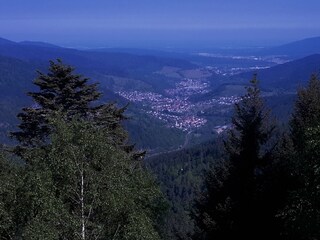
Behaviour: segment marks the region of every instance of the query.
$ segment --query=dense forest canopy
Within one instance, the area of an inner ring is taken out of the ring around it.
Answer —
[[[49,74],[39,72],[35,84],[40,88],[38,92],[33,92],[29,94],[38,105],[34,107],[24,108],[18,116],[21,121],[19,126],[20,131],[11,133],[19,141],[16,146],[7,150],[13,154],[12,158],[20,158],[18,166],[1,156],[5,178],[3,183],[1,203],[4,221],[7,224],[2,226],[1,236],[5,239],[147,239],[160,239],[159,225],[163,210],[167,208],[162,195],[151,175],[143,168],[141,160],[144,153],[135,151],[133,146],[126,144],[127,135],[121,123],[125,118],[123,108],[117,108],[115,104],[110,103],[98,105],[93,102],[99,98],[100,94],[96,89],[96,85],[88,84],[86,78],[73,73],[73,68],[59,61],[50,63]]]
[[[257,74],[253,77],[240,100],[235,103],[231,126],[227,132],[216,139],[189,149],[179,149],[145,158],[145,151],[136,151],[134,145],[128,142],[128,133],[123,127],[123,122],[131,120],[126,117],[126,107],[119,107],[114,103],[103,103],[96,84],[89,82],[87,78],[74,72],[74,68],[59,60],[50,62],[48,73],[38,72],[34,84],[34,90],[28,94],[33,99],[34,104],[22,109],[18,116],[20,123],[12,135],[17,141],[15,146],[2,145],[0,153],[1,180],[0,195],[0,239],[196,239],[234,239],[238,238],[255,239],[314,240],[320,237],[319,227],[320,223],[319,159],[320,81],[317,74],[312,75],[307,86],[299,89],[290,121],[286,127],[280,129],[263,100]]]

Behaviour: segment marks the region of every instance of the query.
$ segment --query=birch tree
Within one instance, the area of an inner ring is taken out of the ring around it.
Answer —
[[[52,238],[45,239],[77,239],[81,240],[106,239],[159,239],[159,235],[156,229],[156,222],[159,216],[159,207],[163,202],[160,191],[151,177],[142,167],[140,161],[133,161],[129,154],[120,148],[116,148],[108,139],[106,133],[94,127],[91,123],[77,119],[70,122],[66,122],[60,119],[54,121],[55,130],[52,136],[50,145],[38,156],[33,156],[37,161],[32,160],[31,153],[29,163],[32,169],[39,165],[43,172],[35,171],[43,177],[39,184],[47,184],[35,192],[43,190],[44,194],[42,195],[41,206],[36,207],[42,211],[34,211],[33,219],[29,219],[25,226],[29,226],[31,222],[35,222],[33,229],[36,229],[38,223],[35,219],[42,219],[51,223],[51,229],[47,230],[53,233]],[[28,199],[34,203],[40,199]],[[25,227],[27,232],[31,228]]]

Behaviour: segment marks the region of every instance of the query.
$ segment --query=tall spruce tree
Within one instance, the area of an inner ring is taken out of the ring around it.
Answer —
[[[48,119],[51,113],[59,110],[68,118],[77,115],[82,117],[90,115],[96,108],[92,107],[92,102],[98,99],[101,95],[97,90],[97,84],[88,84],[88,79],[74,73],[74,68],[63,64],[61,60],[57,60],[57,62],[52,61],[51,60],[48,75],[38,71],[38,77],[34,80],[34,84],[40,88],[40,92],[29,92],[28,95],[32,97],[35,105],[31,107],[24,108],[22,112],[17,115],[21,122],[19,126],[20,130],[11,134],[24,146],[30,147],[37,146],[45,142],[47,136],[50,132],[50,128],[48,125]]]
[[[114,145],[120,145],[135,158],[141,157],[144,153],[134,152],[133,146],[125,144],[127,137],[127,133],[121,125],[123,120],[127,119],[124,114],[126,107],[118,108],[115,103],[110,103],[97,105],[97,101],[102,94],[97,90],[97,84],[88,84],[89,79],[85,78],[78,74],[74,73],[75,69],[69,65],[65,65],[60,59],[55,62],[50,60],[49,72],[46,74],[38,72],[38,77],[34,80],[34,84],[39,87],[39,92],[30,92],[27,94],[33,98],[34,106],[25,108],[17,115],[21,122],[19,126],[19,131],[10,133],[19,143],[15,150],[21,156],[25,149],[46,145],[47,136],[51,133],[51,128],[49,122],[50,117],[58,111],[61,113],[65,120],[69,120],[74,117],[89,120],[103,131],[108,132],[108,138],[113,140]]]
[[[133,152],[133,146],[125,145],[127,134],[122,125],[122,120],[126,119],[124,112],[127,107],[119,108],[113,103],[98,105],[94,102],[101,96],[96,88],[96,84],[88,84],[88,79],[73,73],[74,69],[59,61],[50,63],[49,74],[40,73],[34,83],[41,88],[39,92],[28,93],[35,101],[34,107],[25,108],[18,116],[21,120],[20,130],[11,134],[21,143],[16,149],[17,154],[25,161],[24,171],[20,178],[23,180],[16,191],[18,201],[14,208],[20,212],[14,219],[14,224],[19,230],[13,237],[27,239],[159,239],[159,235],[156,230],[163,204],[161,193],[153,180],[141,165],[140,157],[144,154]]]
[[[316,127],[320,121],[320,81],[317,74],[312,74],[310,79],[306,88],[302,88],[298,90],[298,97],[295,103],[294,110],[290,123],[291,131],[291,136],[294,146],[297,151],[301,151],[304,149],[304,145],[306,141],[304,139],[306,130],[311,127]]]
[[[303,239],[307,240],[318,239],[320,238],[320,187],[320,160],[319,162],[320,154],[320,127],[311,127],[307,129],[303,138],[305,142],[303,152],[296,152],[292,160],[294,167],[291,173],[297,180],[296,184],[291,189],[286,206],[279,215],[284,221],[284,235],[288,239],[298,240]]]
[[[272,237],[271,224],[274,219],[275,212],[270,212],[266,198],[271,198],[264,194],[263,190],[266,171],[271,162],[270,158],[273,147],[268,148],[266,145],[270,139],[274,129],[274,126],[270,120],[269,111],[265,106],[261,98],[256,75],[254,75],[246,94],[239,103],[235,104],[235,113],[232,119],[232,128],[229,133],[229,138],[225,145],[229,159],[215,164],[213,168],[208,174],[206,180],[206,192],[200,199],[196,205],[195,219],[197,227],[194,239],[234,239],[238,238],[249,239],[265,239]]]
[[[311,77],[307,87],[298,90],[298,97],[296,101],[294,110],[290,124],[291,130],[291,140],[293,144],[293,148],[288,166],[288,170],[290,174],[294,179],[294,184],[291,184],[286,206],[279,215],[285,222],[285,227],[284,234],[289,239],[316,239],[320,238],[319,223],[320,225],[320,197],[319,186],[320,182],[319,165],[319,151],[320,147],[319,140],[320,104],[320,81],[317,75],[313,74]]]

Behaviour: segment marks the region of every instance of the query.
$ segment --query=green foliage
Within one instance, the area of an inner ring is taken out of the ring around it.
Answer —
[[[9,161],[11,160],[7,154],[6,155],[1,147],[0,149],[0,167],[1,171],[0,176],[0,239],[10,239],[14,236],[16,231],[17,231],[15,223],[17,211],[16,210],[16,205],[18,200],[16,194],[16,190],[20,179],[17,177],[20,170]]]
[[[14,165],[12,157],[0,152],[0,239],[161,239],[226,239],[230,238],[263,239],[319,239],[320,193],[319,188],[320,126],[320,82],[317,75],[312,75],[308,86],[299,90],[294,112],[290,124],[291,132],[289,137],[283,137],[276,147],[276,152],[271,138],[275,126],[270,122],[269,113],[261,99],[255,76],[240,103],[236,104],[233,125],[226,146],[229,159],[220,161],[222,154],[216,141],[182,151],[175,151],[147,159],[146,164],[156,175],[162,190],[169,200],[170,210],[163,223],[163,214],[166,204],[154,180],[139,161],[144,153],[135,153],[132,146],[126,146],[128,135],[121,125],[126,107],[118,108],[114,103],[99,105],[95,102],[101,97],[96,84],[88,84],[88,79],[74,73],[74,69],[59,61],[50,63],[49,74],[39,73],[34,83],[41,90],[29,93],[35,103],[33,107],[26,108],[19,115],[21,122],[19,131],[12,134],[24,148],[23,154],[17,152],[24,161],[21,167]],[[11,128],[12,114],[18,106],[5,92],[15,93],[12,79],[18,77],[17,90],[26,86],[25,79],[31,76],[26,63],[0,57],[0,120],[0,134]],[[134,116],[134,121],[128,125],[140,128],[132,132],[134,139],[141,141],[140,148],[156,146],[175,149],[183,142],[183,134],[178,131],[169,132],[159,128],[147,118]],[[125,76],[129,74],[144,81],[142,85],[161,89],[173,83],[167,78],[163,83],[161,75],[145,74],[145,67],[137,69],[135,62],[128,67],[128,72],[120,72]],[[281,106],[282,96],[271,96],[268,101],[280,109],[278,115],[285,119],[291,100]],[[148,65],[147,71],[153,72],[161,67],[163,63],[158,61]],[[229,117],[216,109],[212,109],[215,120]],[[17,73],[11,67],[12,60],[22,71]],[[194,199],[202,192],[193,212]],[[208,126],[218,125],[212,121]],[[166,233],[159,235],[159,229]]]
[[[265,107],[260,95],[260,91],[257,84],[256,76],[254,76],[249,87],[247,87],[247,92],[240,102],[235,105],[235,114],[232,120],[233,128],[229,133],[229,138],[225,145],[229,158],[227,161],[216,164],[208,174],[206,181],[207,190],[197,204],[197,210],[195,213],[195,218],[198,227],[194,239],[231,239],[237,237],[244,237],[250,240],[258,232],[263,234],[260,238],[268,238],[272,237],[273,232],[267,228],[273,225],[274,217],[273,218],[274,209],[269,209],[267,200],[270,196],[263,191],[265,184],[265,178],[268,168],[272,163],[270,158],[273,147],[266,146],[270,139],[275,126],[270,122],[269,112]]]
[[[319,201],[320,197],[319,186],[320,182],[319,161],[319,151],[320,147],[319,140],[319,130],[320,110],[319,106],[320,88],[320,82],[317,75],[312,75],[307,87],[303,88],[298,91],[298,98],[295,104],[295,107],[291,122],[290,121],[292,147],[291,152],[283,154],[283,158],[290,158],[287,165],[288,170],[294,181],[289,187],[289,196],[287,200],[285,208],[279,213],[279,217],[284,221],[284,235],[291,239],[316,239],[320,237],[319,226],[320,222],[319,218],[320,214],[320,208]]]
[[[106,133],[95,127],[90,122],[76,121],[67,122],[60,120],[55,120],[53,124],[55,130],[51,138],[51,144],[42,150],[32,150],[27,153],[27,169],[20,195],[21,201],[23,227],[22,233],[23,239],[85,239],[112,239],[160,239],[159,235],[156,229],[157,221],[160,217],[162,199],[160,190],[156,186],[154,180],[145,171],[137,161],[132,161],[131,157],[124,151],[114,146],[108,139]]]
[[[62,204],[61,202],[54,198],[54,188],[49,169],[42,169],[39,167],[33,167],[28,166],[22,177],[23,182],[18,189],[17,194],[19,198],[17,205],[17,210],[19,210],[19,217],[16,223],[19,229],[16,237],[21,237],[24,239],[58,239],[58,227],[62,223],[58,220],[61,220],[60,211],[63,211]],[[36,160],[36,155],[32,157]]]
[[[149,115],[138,111],[134,114],[130,114],[130,121],[126,121],[126,127],[130,134],[130,141],[137,143],[137,148],[146,149],[150,153],[151,150],[158,152],[170,149],[177,149],[184,143],[185,137],[185,133],[178,129],[168,128],[160,121],[153,119]],[[131,105],[130,110],[136,110]]]
[[[163,230],[166,234],[166,239],[189,239],[193,232],[194,225],[193,221],[190,217],[194,200],[203,188],[203,176],[205,172],[215,161],[221,157],[222,152],[219,146],[222,148],[222,144],[217,140],[201,144],[189,149],[184,149],[179,151],[163,154],[145,159],[146,164],[156,176],[161,185],[162,192],[166,195],[170,205],[170,210],[167,215],[163,226]]]
[[[291,130],[292,138],[295,148],[299,151],[304,148],[303,144],[306,143],[304,139],[305,133],[308,128],[317,126],[320,120],[320,81],[317,75],[313,74],[311,77],[307,87],[298,90],[298,97],[295,104],[294,110],[290,124]]]
[[[98,99],[100,95],[96,88],[96,84],[88,85],[88,79],[73,73],[74,68],[64,65],[61,60],[57,60],[57,63],[50,61],[49,74],[44,74],[38,71],[38,77],[34,80],[34,84],[40,88],[40,92],[31,92],[27,93],[33,98],[36,106],[24,108],[22,112],[18,116],[22,123],[19,125],[20,131],[14,132],[12,134],[20,143],[23,146],[28,147],[26,146],[32,147],[40,145],[44,143],[50,131],[50,127],[48,125],[48,119],[52,113],[59,110],[68,118],[78,115],[84,117],[92,114],[94,109],[89,105],[94,101]]]
[[[45,146],[48,142],[47,136],[51,133],[52,129],[50,125],[49,119],[55,115],[59,111],[63,118],[68,121],[75,117],[90,121],[102,130],[108,133],[108,139],[116,146],[121,145],[127,152],[131,152],[133,158],[140,158],[144,153],[134,152],[132,146],[124,144],[127,139],[127,133],[123,128],[121,124],[122,120],[126,119],[124,112],[127,107],[119,108],[113,103],[98,105],[94,105],[101,95],[97,90],[97,84],[88,84],[88,79],[74,73],[74,68],[63,64],[61,60],[57,60],[57,62],[50,61],[49,74],[44,74],[38,71],[38,76],[33,83],[40,88],[40,92],[30,92],[29,94],[35,102],[35,106],[25,108],[17,115],[21,122],[19,126],[20,131],[10,133],[20,144],[14,149],[18,155],[23,156],[24,152],[29,148],[35,148],[41,146]]]
[[[20,130],[11,134],[21,143],[15,150],[25,163],[24,169],[19,177],[22,181],[13,192],[18,196],[14,199],[19,199],[13,208],[13,213],[3,217],[7,221],[12,216],[12,223],[15,229],[13,236],[25,239],[159,239],[158,225],[162,218],[162,213],[165,209],[165,204],[160,191],[152,178],[141,165],[140,161],[143,153],[133,152],[133,146],[124,145],[127,139],[127,133],[122,126],[122,120],[127,119],[124,115],[125,108],[118,108],[112,103],[100,105],[93,104],[101,95],[96,89],[96,84],[88,84],[88,79],[73,73],[74,69],[58,60],[56,63],[51,61],[48,75],[38,72],[38,78],[33,82],[39,87],[41,91],[29,93],[36,105],[25,109],[18,115],[21,121]]]
[[[320,126],[307,129],[304,138],[306,144],[303,153],[296,154],[295,164],[293,174],[297,178],[298,182],[295,187],[291,190],[287,205],[281,213],[280,217],[285,220],[285,233],[289,239],[317,239],[320,235],[319,227],[320,223],[320,188],[319,190],[320,182],[320,164],[319,160],[320,156],[320,140],[319,136],[320,132]]]

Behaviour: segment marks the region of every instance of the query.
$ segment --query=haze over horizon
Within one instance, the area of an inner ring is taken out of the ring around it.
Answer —
[[[34,0],[12,0],[0,2],[0,21],[1,37],[16,41],[28,40],[49,42],[58,45],[70,47],[107,47],[182,48],[234,47],[245,46],[260,46],[276,45],[319,35],[320,31],[320,16],[317,12],[320,8],[320,1],[311,0],[307,3],[299,0],[281,1],[272,0],[268,1],[232,0],[227,1],[217,0],[204,0],[198,1],[186,0],[182,1],[176,0],[151,1],[145,0],[113,0],[109,1],[99,0],[94,1],[85,0],[71,1],[59,0],[52,1]]]

